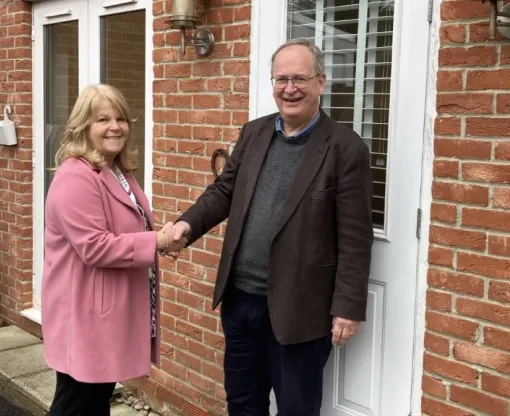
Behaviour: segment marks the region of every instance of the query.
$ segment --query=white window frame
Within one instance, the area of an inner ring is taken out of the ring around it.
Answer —
[[[146,38],[145,81],[145,152],[144,189],[150,203],[152,203],[152,178],[153,164],[152,159],[153,145],[152,141],[153,131],[153,64],[152,60],[153,42],[153,25],[152,0],[129,1],[123,0],[51,0],[33,5],[33,134],[34,139],[32,160],[33,164],[33,299],[32,307],[21,312],[22,316],[41,324],[41,309],[40,304],[44,246],[44,164],[45,160],[44,137],[44,77],[45,73],[44,62],[45,47],[44,42],[44,25],[79,20],[79,90],[82,91],[88,84],[100,83],[100,17],[110,15],[145,9]]]

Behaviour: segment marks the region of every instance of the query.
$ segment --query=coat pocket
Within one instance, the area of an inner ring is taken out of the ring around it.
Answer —
[[[335,187],[331,187],[323,190],[312,190],[310,196],[312,200],[321,200],[332,197],[335,195],[336,188]]]
[[[105,269],[96,269],[94,276],[94,308],[97,314],[103,315],[107,313],[112,309],[113,301],[113,294],[112,283],[109,278],[105,274]]]

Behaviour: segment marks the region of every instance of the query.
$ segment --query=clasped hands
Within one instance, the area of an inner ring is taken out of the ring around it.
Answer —
[[[183,221],[179,221],[175,223],[169,222],[157,233],[157,244],[156,244],[158,252],[161,255],[169,256],[175,259],[179,256],[180,252],[186,245],[189,239],[191,228],[187,222]]]

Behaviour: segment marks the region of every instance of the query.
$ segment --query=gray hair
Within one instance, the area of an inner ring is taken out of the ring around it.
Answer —
[[[271,58],[271,71],[273,70],[274,62],[277,54],[282,50],[290,46],[297,45],[305,46],[312,54],[314,59],[316,75],[325,73],[325,68],[324,55],[321,49],[308,39],[304,38],[297,38],[286,42],[279,47],[273,54]]]

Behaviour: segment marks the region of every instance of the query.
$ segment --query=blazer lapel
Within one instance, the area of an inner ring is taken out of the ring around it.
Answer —
[[[302,160],[299,166],[289,191],[283,207],[282,212],[275,231],[275,236],[279,233],[297,207],[321,166],[328,149],[329,145],[326,140],[332,135],[327,122],[329,118],[325,113],[321,113],[321,118],[310,138]]]
[[[246,183],[245,200],[243,212],[243,219],[247,212],[256,186],[260,171],[264,162],[275,131],[275,124],[276,116],[269,118],[263,128],[253,133],[256,137],[253,141],[254,144],[251,149],[246,150],[252,153],[244,156],[244,158],[249,160],[249,164],[248,175]]]
[[[112,196],[114,196],[117,200],[136,211],[138,210],[134,205],[130,198],[122,186],[114,176],[107,166],[101,168],[98,176]]]

